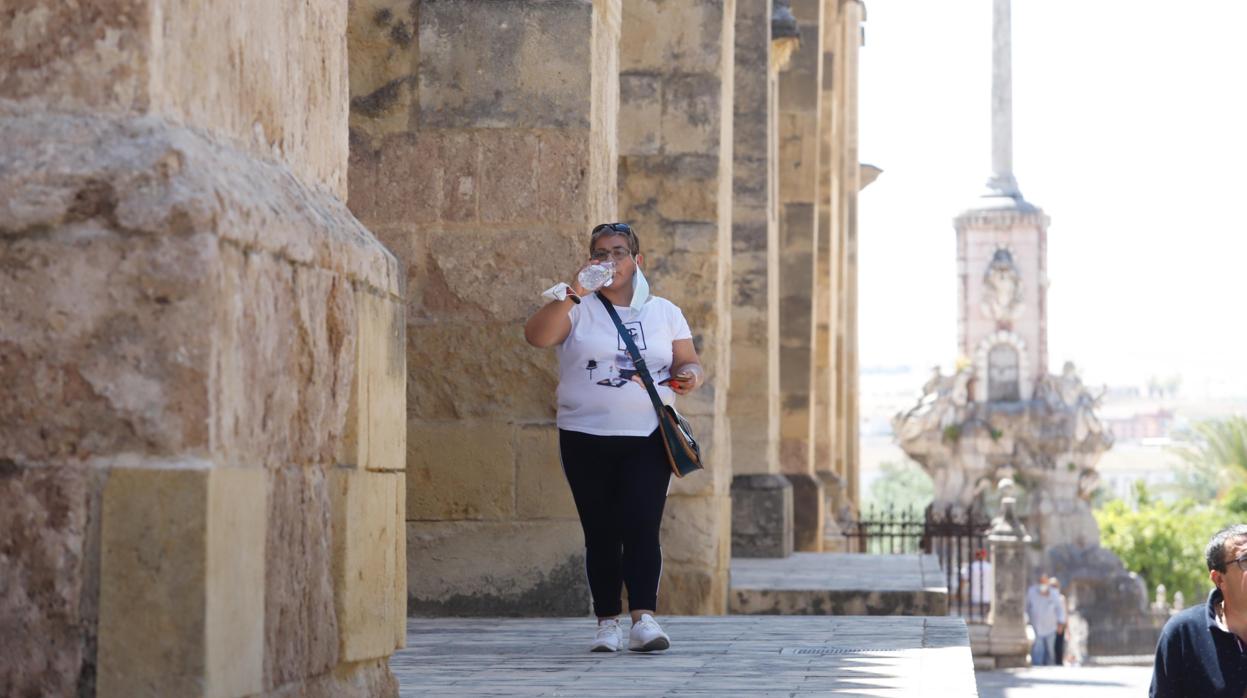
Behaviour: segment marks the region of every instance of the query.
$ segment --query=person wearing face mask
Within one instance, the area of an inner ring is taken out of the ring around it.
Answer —
[[[1154,698],[1239,698],[1247,694],[1247,524],[1235,524],[1222,529],[1213,536],[1205,550],[1205,560],[1214,589],[1210,592],[1206,604],[1193,606],[1171,617],[1162,630],[1157,646],[1149,697]]]
[[[675,396],[688,394],[704,383],[703,372],[684,313],[668,300],[651,295],[642,270],[643,258],[637,233],[626,223],[607,223],[595,227],[589,237],[589,258],[579,271],[594,265],[615,265],[606,285],[594,290],[584,288],[577,273],[572,284],[559,284],[542,294],[550,301],[530,318],[525,327],[525,340],[539,348],[555,347],[558,360],[557,415],[561,459],[583,529],[586,552],[586,570],[598,625],[590,651],[611,652],[621,650],[621,591],[626,584],[631,621],[627,648],[634,651],[666,650],[671,640],[654,618],[662,563],[659,533],[671,472],[654,406],[605,303],[610,303],[640,352],[664,403],[671,404]]]
[[[1060,602],[1060,595],[1052,590],[1048,574],[1041,574],[1038,584],[1032,586],[1027,593],[1025,612],[1028,622],[1032,627],[1035,637],[1031,652],[1032,666],[1055,665],[1055,639],[1058,628],[1065,623],[1064,610]]]

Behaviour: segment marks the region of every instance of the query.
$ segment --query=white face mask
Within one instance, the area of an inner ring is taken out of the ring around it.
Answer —
[[[1039,585],[1039,589],[1041,593],[1048,593],[1050,587],[1047,583],[1042,583]]]
[[[630,306],[633,310],[640,310],[649,297],[650,293],[649,285],[642,272],[641,268],[637,265],[634,276],[634,286],[632,300]]]

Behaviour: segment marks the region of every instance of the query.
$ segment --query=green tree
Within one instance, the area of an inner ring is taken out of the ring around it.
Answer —
[[[1127,568],[1143,577],[1150,596],[1157,584],[1164,584],[1170,595],[1181,590],[1188,605],[1201,602],[1211,587],[1203,554],[1204,547],[1216,531],[1240,518],[1219,503],[1198,504],[1190,499],[1173,504],[1151,499],[1146,489],[1140,487],[1135,490],[1137,502],[1134,506],[1122,500],[1111,500],[1094,512],[1101,531],[1101,544],[1118,555]]]
[[[907,460],[900,463],[886,462],[880,464],[881,475],[872,482],[862,504],[863,510],[868,510],[872,505],[876,510],[891,508],[898,510],[911,509],[920,514],[933,500],[933,484],[930,478],[920,466],[912,461]]]
[[[1247,482],[1247,418],[1238,416],[1225,419],[1200,421],[1193,425],[1185,436],[1187,443],[1176,449],[1185,466],[1178,478],[1179,488],[1189,496],[1199,500],[1215,497],[1220,498],[1236,485]]]

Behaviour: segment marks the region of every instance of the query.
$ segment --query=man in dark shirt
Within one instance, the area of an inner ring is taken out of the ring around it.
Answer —
[[[1151,698],[1243,698],[1247,692],[1247,624],[1247,525],[1237,524],[1216,533],[1204,551],[1211,581],[1216,587],[1210,594],[1206,604],[1189,608],[1174,616],[1166,623],[1158,643],[1150,692]]]

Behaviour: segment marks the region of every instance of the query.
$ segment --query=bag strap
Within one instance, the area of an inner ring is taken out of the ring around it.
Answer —
[[[631,335],[624,326],[612,303],[599,293],[598,298],[602,302],[614,323],[621,338],[624,342],[628,352],[639,374],[650,397],[657,415],[661,424],[664,404],[658,394],[645,362],[634,342]]]

